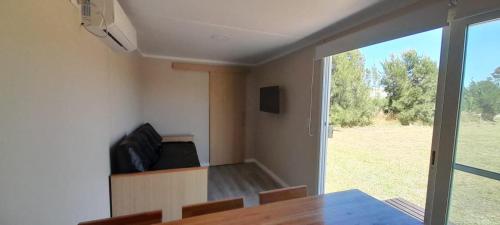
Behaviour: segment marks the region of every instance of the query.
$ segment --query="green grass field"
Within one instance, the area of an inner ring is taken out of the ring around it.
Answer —
[[[326,180],[326,192],[333,192],[350,189],[359,189],[381,200],[401,197],[424,208],[426,199],[428,176],[428,166],[429,162],[432,136],[432,127],[416,125],[408,126],[402,126],[396,121],[387,121],[379,118],[372,126],[351,128],[336,128],[328,146]],[[462,172],[456,172],[454,176],[454,187],[452,191],[452,205],[449,220],[458,225],[489,224],[500,224],[500,182]],[[500,123],[488,123],[468,122],[462,124],[460,128],[457,155],[457,162],[498,172],[500,168]]]

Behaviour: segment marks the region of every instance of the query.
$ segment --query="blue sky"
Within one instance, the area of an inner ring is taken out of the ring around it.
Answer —
[[[381,63],[385,60],[389,58],[392,53],[398,55],[401,53],[411,49],[415,49],[419,54],[429,56],[433,61],[439,62],[440,56],[441,41],[442,33],[442,28],[433,30],[417,34],[401,38],[373,45],[362,48],[360,50],[365,57],[365,64],[368,69],[375,65],[381,71]]]
[[[495,69],[500,66],[500,20],[474,25],[469,28],[466,57],[465,76],[464,81],[466,86],[472,80],[478,81],[486,79]],[[433,30],[401,38],[365,47],[360,49],[365,57],[366,67],[370,68],[374,65],[381,71],[381,63],[392,54],[399,54],[410,49],[414,49],[420,54],[428,56],[437,63],[439,63],[442,32],[442,28]]]
[[[468,83],[472,80],[477,81],[486,79],[497,67],[500,67],[500,20],[493,21],[477,24],[469,27],[468,39],[466,47],[465,79],[464,82]]]

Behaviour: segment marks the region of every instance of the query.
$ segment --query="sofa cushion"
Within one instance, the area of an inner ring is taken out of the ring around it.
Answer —
[[[136,143],[129,140],[125,139],[117,145],[112,153],[112,157],[114,158],[113,173],[124,173],[139,172],[146,171],[151,166],[153,162],[152,162],[141,152],[139,147]]]
[[[144,133],[139,131],[134,132],[128,136],[126,140],[128,140],[137,144],[139,148],[139,150],[151,163],[155,163],[159,158],[159,150],[160,146],[155,146],[155,144],[150,142],[148,138]]]
[[[176,168],[196,167],[200,166],[199,160],[197,155],[196,148],[193,142],[168,142],[162,144],[161,152],[159,160],[149,169],[152,170],[172,169]]]

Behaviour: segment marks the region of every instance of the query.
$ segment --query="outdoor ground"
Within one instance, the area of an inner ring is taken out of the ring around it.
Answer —
[[[359,189],[381,200],[401,197],[424,208],[427,189],[428,173],[432,135],[432,127],[419,125],[402,126],[396,121],[387,121],[379,116],[373,126],[350,128],[335,128],[333,138],[329,140],[327,159],[326,192],[334,192],[349,189]],[[458,225],[489,224],[500,224],[500,182],[461,172],[455,172],[453,194],[450,221]],[[460,136],[458,146],[457,162],[498,172],[500,168],[500,123],[490,123],[466,122],[460,128]]]

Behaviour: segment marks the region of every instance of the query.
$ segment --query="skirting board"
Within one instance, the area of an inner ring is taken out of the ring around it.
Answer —
[[[253,158],[249,158],[244,160],[245,163],[255,163],[263,170],[272,178],[279,184],[283,187],[289,187],[289,185],[282,179],[272,171],[263,164],[257,160]]]

